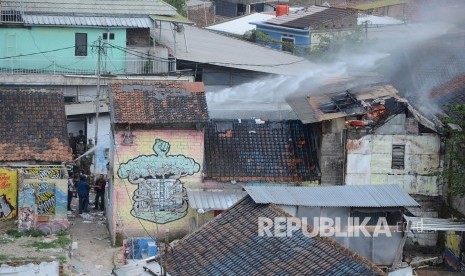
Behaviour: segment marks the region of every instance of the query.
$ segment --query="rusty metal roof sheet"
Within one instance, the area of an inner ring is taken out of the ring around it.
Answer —
[[[281,205],[313,206],[314,207],[400,207],[419,206],[419,204],[411,197],[398,185],[347,185],[343,186],[323,186],[307,187],[285,186],[246,186],[245,189],[255,202],[261,204],[267,204],[271,203]]]
[[[208,190],[198,189],[187,189],[187,193],[189,200],[189,206],[193,209],[214,210],[224,210],[230,207],[246,195],[247,195],[247,192],[238,189],[232,190],[212,189]]]

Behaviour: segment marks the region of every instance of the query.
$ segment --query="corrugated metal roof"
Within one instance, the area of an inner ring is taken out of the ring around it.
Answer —
[[[465,221],[463,220],[444,219],[438,218],[433,218],[411,217],[404,215],[405,221],[410,222],[409,229],[410,230],[421,232],[424,231],[465,231]]]
[[[107,16],[103,17],[95,16],[73,16],[51,15],[39,15],[36,14],[32,15],[24,15],[23,18],[25,25],[38,25],[73,26],[93,26],[116,27],[144,28],[149,28],[153,27],[153,22],[150,18],[146,17],[145,18],[141,17],[137,18],[133,17],[111,17]]]
[[[64,1],[60,0],[3,0],[1,1],[3,8],[20,9],[26,13],[40,13],[73,14],[105,14],[113,16],[117,14],[122,15],[148,15],[152,14],[165,15],[176,15],[177,13],[175,8],[161,0],[68,0]]]
[[[176,58],[182,60],[215,65],[220,66],[273,74],[286,75],[298,75],[314,68],[314,64],[304,58],[299,57],[283,52],[260,46],[252,43],[222,35],[215,32],[191,26],[184,26],[184,33],[175,33],[177,37],[175,41],[173,34],[171,23],[163,22],[155,29],[154,37],[161,37],[160,43],[172,47],[176,44]],[[159,33],[161,29],[161,36]]]
[[[355,25],[356,19],[356,15],[354,11],[346,9],[318,6],[312,6],[303,10],[299,10],[295,12],[289,12],[288,14],[276,17],[267,21],[264,23],[294,28],[304,29],[313,28],[311,29],[320,28],[323,24],[327,24],[327,22],[336,21],[346,17],[352,17]]]
[[[212,25],[205,27],[207,29],[227,33],[239,35],[243,35],[248,31],[255,30],[256,26],[249,23],[253,22],[261,22],[275,17],[275,14],[258,13],[255,13],[244,16],[238,17],[228,21]]]
[[[323,207],[382,207],[419,206],[418,203],[397,185],[352,185],[350,186],[327,186],[307,187],[285,186],[246,186],[245,189],[249,195],[253,198],[256,203],[263,204],[274,203],[272,204]]]
[[[213,210],[224,210],[230,207],[246,195],[247,195],[247,192],[240,190],[227,190],[213,189],[209,190],[195,189],[187,189],[187,191],[189,202],[189,206],[194,209]]]

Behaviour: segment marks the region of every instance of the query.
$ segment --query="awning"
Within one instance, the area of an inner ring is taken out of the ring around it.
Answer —
[[[420,232],[425,231],[465,231],[465,220],[444,219],[438,218],[433,218],[411,217],[403,215],[405,219],[409,225],[409,230]]]
[[[189,19],[184,17],[180,15],[173,16],[161,15],[150,15],[150,16],[154,21],[158,21],[175,23],[179,23],[191,25],[194,25],[194,22],[191,22]]]
[[[210,189],[209,190],[195,189],[187,189],[188,198],[190,207],[197,210],[201,209],[205,211],[214,210],[224,210],[230,207],[248,194],[244,191],[238,189],[232,190]]]

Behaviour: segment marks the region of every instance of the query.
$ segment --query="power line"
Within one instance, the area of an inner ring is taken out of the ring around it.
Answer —
[[[71,46],[69,47],[68,47],[56,49],[45,51],[38,52],[27,54],[16,55],[14,56],[0,57],[0,59],[6,59],[20,57],[36,55],[41,54],[53,52],[55,52],[68,49],[75,48],[75,46]]]

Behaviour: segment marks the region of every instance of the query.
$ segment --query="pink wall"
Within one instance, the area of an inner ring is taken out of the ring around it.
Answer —
[[[152,236],[162,237],[169,232],[169,237],[176,237],[188,233],[195,225],[195,212],[187,208],[185,188],[192,187],[204,187],[201,177],[203,162],[204,142],[204,135],[202,131],[190,130],[137,130],[133,132],[133,144],[122,144],[123,131],[117,131],[114,158],[114,183],[112,213],[114,224],[112,234],[114,239],[116,231],[126,237],[148,236],[147,231]]]

